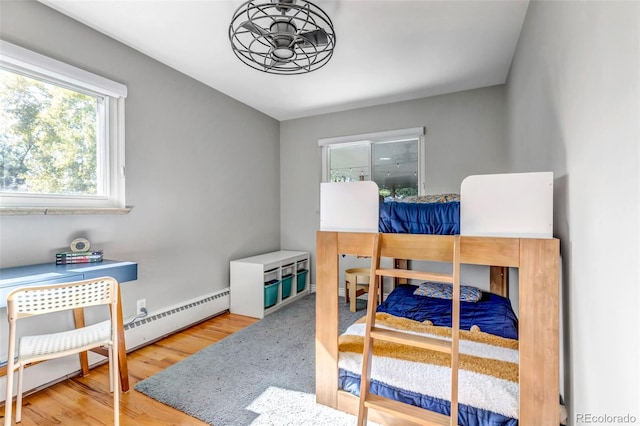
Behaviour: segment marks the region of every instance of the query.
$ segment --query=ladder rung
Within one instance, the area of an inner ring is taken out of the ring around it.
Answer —
[[[372,409],[412,422],[423,425],[444,425],[448,426],[451,424],[450,417],[418,407],[375,395],[370,394],[365,401],[365,406]],[[453,423],[458,424],[457,421]]]
[[[452,345],[451,341],[449,341],[423,336],[397,331],[390,330],[373,327],[370,333],[370,337],[374,339],[412,346],[424,349],[434,350],[440,352],[447,353],[451,353]]]
[[[421,280],[442,282],[447,283],[453,283],[453,275],[451,274],[437,273],[420,271],[400,269],[376,269],[376,275],[391,277],[412,279]]]

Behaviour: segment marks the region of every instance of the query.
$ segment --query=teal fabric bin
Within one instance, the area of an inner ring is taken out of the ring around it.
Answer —
[[[287,275],[282,277],[281,298],[284,299],[290,296],[291,292],[293,277],[292,275]]]
[[[306,277],[308,270],[304,269],[297,272],[297,292],[301,292],[305,290],[306,284]]]
[[[265,282],[264,291],[264,303],[265,309],[275,305],[277,302],[278,293],[278,289],[280,281],[278,280],[273,280]]]

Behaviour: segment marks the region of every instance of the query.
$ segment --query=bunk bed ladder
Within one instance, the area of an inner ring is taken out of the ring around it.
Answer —
[[[369,408],[401,420],[423,425],[457,425],[458,401],[459,334],[460,320],[460,236],[453,236],[453,269],[452,274],[433,273],[403,269],[380,269],[380,257],[383,234],[377,234],[374,243],[371,265],[368,305],[367,309],[358,415],[358,426],[365,426]],[[386,398],[370,393],[371,369],[374,340],[393,342],[424,349],[432,350],[451,354],[451,415],[448,416],[425,409]],[[379,289],[378,280],[385,276],[390,277],[442,282],[453,284],[452,312],[452,338],[450,342],[376,327],[375,321],[377,293]]]

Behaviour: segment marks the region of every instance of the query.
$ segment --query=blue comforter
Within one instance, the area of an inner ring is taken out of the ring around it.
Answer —
[[[433,234],[442,235],[454,235],[460,233],[460,201],[443,203],[417,203],[395,202],[381,202],[379,208],[379,231],[385,233]]]
[[[460,302],[460,328],[468,330],[475,324],[484,332],[512,339],[518,339],[518,320],[513,310],[509,299],[483,291],[483,298],[477,302]],[[401,285],[392,291],[382,304],[378,307],[377,311],[387,313],[395,316],[408,318],[420,322],[427,320],[432,321],[435,326],[451,327],[451,300],[432,298],[424,296],[419,296],[412,294],[418,287],[411,285]]]
[[[474,325],[479,326],[482,331],[507,338],[518,339],[518,320],[511,306],[509,299],[485,292],[479,302],[460,302],[461,329],[469,329]],[[378,307],[377,311],[422,322],[427,319],[437,326],[451,327],[451,300],[433,298],[424,296],[417,296],[412,293],[418,288],[412,285],[400,285],[390,293],[386,300]],[[413,392],[378,381],[374,377],[371,381],[371,393],[386,397],[448,415],[451,410],[449,401]],[[458,424],[466,426],[518,426],[518,420],[501,414],[477,407],[460,404],[458,414]],[[339,373],[339,388],[358,396],[360,392],[360,375],[340,368]]]

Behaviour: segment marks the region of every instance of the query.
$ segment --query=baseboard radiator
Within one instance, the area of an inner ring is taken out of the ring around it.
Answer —
[[[150,312],[147,316],[124,325],[127,351],[131,351],[151,343],[204,320],[220,314],[228,310],[230,305],[230,288],[189,300],[165,308],[158,312]]]

